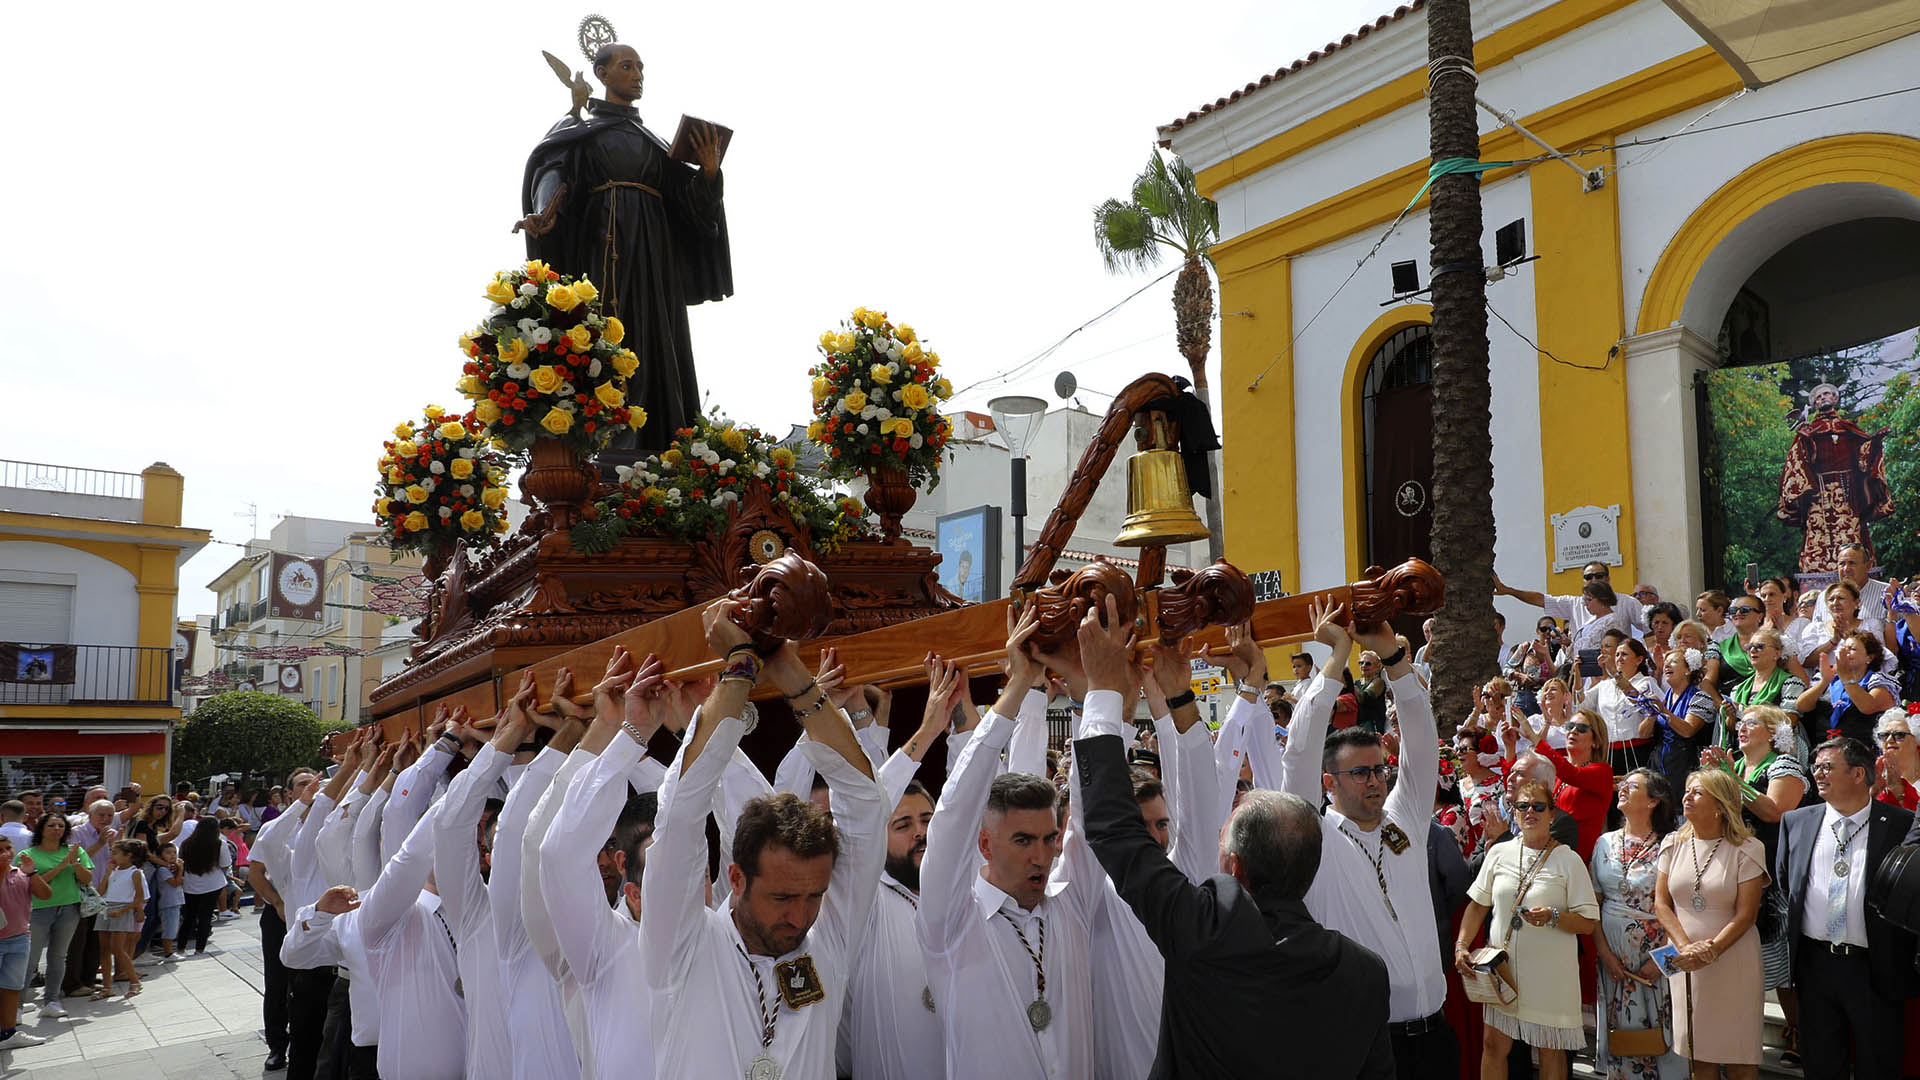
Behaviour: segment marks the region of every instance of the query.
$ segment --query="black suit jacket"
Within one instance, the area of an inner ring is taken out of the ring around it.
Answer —
[[[1101,736],[1076,741],[1073,752],[1082,784],[1083,812],[1090,847],[1165,959],[1161,1028],[1152,1078],[1298,1077],[1302,1080],[1335,1080],[1352,1077],[1391,1080],[1396,1074],[1388,1030],[1388,983],[1385,965],[1376,954],[1312,920],[1303,903],[1256,898],[1229,875],[1216,875],[1197,887],[1175,868],[1148,831],[1137,806],[1120,738]]]
[[[1920,992],[1920,982],[1914,978],[1915,936],[1891,924],[1865,902],[1866,885],[1889,851],[1904,839],[1914,824],[1914,815],[1898,807],[1875,799],[1870,805],[1867,838],[1866,867],[1859,896],[1864,907],[1872,987],[1877,994],[1903,998]],[[1788,811],[1782,818],[1774,872],[1785,891],[1789,940],[1798,944],[1801,935],[1825,933],[1823,927],[1803,927],[1803,904],[1807,894],[1812,855],[1828,807],[1823,803]]]

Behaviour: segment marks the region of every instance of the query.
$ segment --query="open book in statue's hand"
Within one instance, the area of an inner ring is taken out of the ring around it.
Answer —
[[[695,145],[696,136],[704,129],[711,129],[714,133],[717,162],[723,161],[733,132],[730,128],[683,114],[680,120],[669,154],[673,160],[694,165],[700,164]]]

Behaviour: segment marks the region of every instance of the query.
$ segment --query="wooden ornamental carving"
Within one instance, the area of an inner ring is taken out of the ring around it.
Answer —
[[[833,625],[835,610],[827,578],[818,567],[791,551],[763,565],[744,567],[742,573],[752,575],[747,583],[727,594],[742,605],[735,622],[752,636],[756,649],[766,656],[776,651],[784,640],[804,640],[824,636]]]
[[[1063,570],[1053,571],[1051,584],[1034,590],[1028,602],[1035,607],[1039,626],[1032,639],[1038,652],[1057,652],[1065,649],[1075,641],[1079,625],[1089,611],[1103,609],[1108,595],[1116,597],[1118,615],[1125,623],[1134,621],[1138,613],[1138,594],[1133,582],[1122,569],[1104,559],[1097,560],[1070,573]]]
[[[1368,625],[1383,623],[1400,614],[1423,615],[1436,613],[1444,602],[1444,582],[1438,571],[1423,560],[1411,558],[1399,566],[1385,571],[1376,566],[1369,567],[1366,579],[1352,584],[1351,618],[1359,624]]]
[[[1156,621],[1160,643],[1170,645],[1206,627],[1234,625],[1251,619],[1254,609],[1254,589],[1249,576],[1222,559],[1198,571],[1174,570],[1171,585],[1158,589]]]

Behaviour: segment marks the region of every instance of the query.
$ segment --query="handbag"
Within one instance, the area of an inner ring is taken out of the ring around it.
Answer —
[[[1785,931],[1787,919],[1786,902],[1784,892],[1777,883],[1769,881],[1763,891],[1756,917],[1755,926],[1763,943],[1775,943]]]
[[[80,886],[79,913],[81,918],[97,917],[106,911],[108,904],[91,884]]]
[[[1657,1025],[1649,1028],[1620,1028],[1615,1025],[1614,1009],[1610,1004],[1607,1016],[1607,1045],[1609,1055],[1615,1058],[1658,1057],[1667,1053],[1669,1049],[1663,1029]]]
[[[1471,969],[1463,978],[1463,985],[1470,1000],[1484,1004],[1511,1006],[1518,1000],[1518,989],[1507,950],[1501,947],[1487,946],[1472,951],[1469,956]]]

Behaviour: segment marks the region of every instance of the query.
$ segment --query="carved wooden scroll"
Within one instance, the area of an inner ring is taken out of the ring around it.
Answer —
[[[1254,610],[1254,589],[1249,576],[1222,559],[1198,571],[1177,570],[1172,573],[1172,584],[1157,591],[1157,609],[1155,617],[1161,643],[1171,645],[1188,635],[1208,627],[1234,625],[1252,618]]]
[[[742,603],[736,622],[752,636],[757,650],[764,655],[772,654],[784,640],[804,640],[826,635],[834,619],[835,609],[827,578],[819,568],[791,550],[764,565],[745,567],[741,573],[751,576],[746,583],[728,594],[729,599]]]
[[[1133,622],[1138,612],[1138,594],[1133,583],[1123,570],[1101,558],[1070,573],[1060,570],[1053,571],[1050,584],[1035,590],[1029,602],[1034,606],[1039,625],[1032,639],[1039,652],[1058,652],[1074,642],[1081,622],[1089,611],[1103,610],[1109,594],[1116,599],[1118,617],[1125,622]]]

